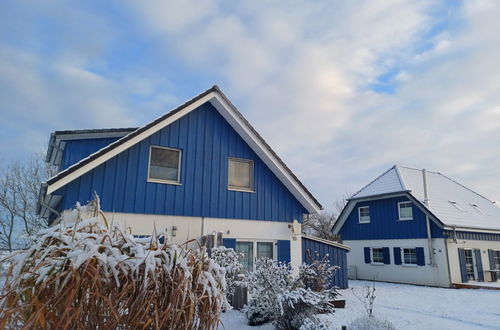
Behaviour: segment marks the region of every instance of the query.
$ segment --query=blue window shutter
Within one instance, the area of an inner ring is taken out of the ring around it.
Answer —
[[[369,247],[365,247],[364,250],[364,255],[365,263],[370,264],[371,262],[370,248]]]
[[[223,245],[227,248],[237,249],[236,248],[236,239],[230,238],[223,238]]]
[[[391,263],[390,258],[390,251],[389,247],[383,247],[383,252],[384,264],[389,264]]]
[[[491,270],[494,270],[496,267],[494,256],[494,251],[492,250],[488,250],[489,259],[490,267]],[[493,282],[497,280],[497,274],[493,272],[491,274],[492,280]]]
[[[281,262],[288,263],[292,262],[291,261],[291,245],[290,240],[278,240],[277,245],[278,250],[277,253],[277,260]]]
[[[481,254],[481,250],[479,249],[475,249],[474,251],[475,255],[477,271],[478,275],[478,279],[480,282],[484,282],[484,275],[482,263]]]
[[[393,248],[394,256],[394,261],[396,265],[400,265],[402,264],[401,255],[401,248],[399,247],[395,247]]]
[[[466,283],[468,282],[467,275],[465,259],[465,254],[464,249],[460,249],[459,247],[458,251],[459,255],[460,266],[462,283]]]
[[[417,247],[416,249],[417,265],[421,266],[425,266],[425,259],[424,248],[422,247]]]

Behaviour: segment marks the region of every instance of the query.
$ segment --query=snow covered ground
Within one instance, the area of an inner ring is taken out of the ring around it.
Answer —
[[[374,304],[374,316],[389,320],[398,329],[438,329],[442,330],[449,329],[457,330],[468,329],[500,329],[500,291],[493,290],[450,289],[425,287],[420,286],[375,282],[376,298]],[[354,297],[352,289],[360,296],[364,285],[372,283],[365,281],[348,281],[351,289],[341,290],[342,295],[346,302],[346,308],[337,310],[335,314],[330,317],[333,329],[340,329],[341,325],[348,325],[351,321],[364,314],[363,304]],[[245,317],[236,310],[223,315],[222,321],[226,329],[273,329],[269,324],[259,327],[250,327],[246,325]]]

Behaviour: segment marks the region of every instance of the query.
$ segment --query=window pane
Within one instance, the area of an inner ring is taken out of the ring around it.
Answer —
[[[251,179],[252,173],[252,161],[229,159],[229,186],[233,188],[237,188],[252,189],[251,185],[252,177]]]
[[[266,258],[273,259],[273,243],[269,242],[257,242],[257,258]]]
[[[180,150],[175,150],[152,147],[151,150],[151,160],[149,174],[149,178],[156,179],[172,181],[178,182],[178,170],[180,154]]]
[[[360,207],[359,210],[359,222],[370,222],[370,211],[369,206],[364,206],[366,207]]]
[[[253,271],[253,242],[237,242],[236,246],[236,250],[237,252],[241,252],[245,255],[240,259],[240,263],[242,264],[244,272],[248,272]]]
[[[403,251],[403,258],[404,264],[415,264],[416,266],[417,262],[416,249],[412,248],[404,248]]]
[[[381,248],[373,248],[372,251],[373,257],[372,255],[373,261],[373,262],[378,263],[383,263],[384,261],[383,253],[383,249]]]
[[[412,217],[412,203],[410,202],[406,202],[408,203],[403,203],[399,204],[400,210],[400,218],[403,219],[411,219]]]

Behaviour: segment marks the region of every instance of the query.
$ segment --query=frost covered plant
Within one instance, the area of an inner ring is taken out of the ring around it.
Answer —
[[[395,326],[389,321],[384,319],[380,319],[375,317],[361,316],[349,323],[348,329],[357,330],[396,330]]]
[[[167,328],[172,329],[214,328],[218,326],[221,309],[225,301],[225,270],[208,257],[204,250],[197,251],[185,250],[173,244],[161,244],[155,239],[136,239],[115,227],[111,228],[102,224],[103,216],[97,200],[64,215],[59,225],[40,231],[34,244],[26,251],[13,254],[9,257],[11,264],[8,270],[6,282],[0,297],[0,328],[40,328],[63,329],[71,328],[128,329],[136,328],[147,329]]]
[[[324,258],[320,259],[315,259],[309,264],[301,264],[299,271],[299,279],[303,282],[304,286],[316,292],[322,292],[329,289],[332,280],[339,267],[330,265],[328,254]]]
[[[225,274],[226,282],[226,293],[229,297],[234,294],[236,287],[240,283],[237,279],[238,274],[241,274],[242,270],[242,266],[239,261],[243,258],[243,253],[237,252],[231,248],[227,248],[223,246],[219,246],[211,249],[211,257],[216,263],[225,268],[226,272]]]
[[[279,262],[266,258],[261,258],[256,261],[256,270],[248,274],[245,279],[245,284],[248,288],[251,298],[248,304],[244,307],[243,311],[248,319],[250,325],[259,325],[274,320],[277,313],[278,296],[291,288],[294,282],[292,278],[290,265]]]
[[[363,287],[362,292],[362,296],[357,295],[353,287],[352,289],[353,295],[362,303],[369,318],[373,317],[374,302],[376,297],[375,293],[376,289],[375,287],[375,283],[373,280],[371,288],[368,284]]]

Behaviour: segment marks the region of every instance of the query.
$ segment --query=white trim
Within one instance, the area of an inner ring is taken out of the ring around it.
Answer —
[[[398,221],[409,221],[414,219],[413,216],[413,202],[409,201],[404,201],[402,202],[398,202]],[[407,204],[409,203],[412,210],[412,216],[408,218],[403,218],[401,215],[401,210],[400,205],[403,204]]]
[[[57,181],[47,187],[47,194],[50,194],[69,183],[127,149],[184,116],[209,101],[248,144],[252,149],[266,164],[271,170],[289,190],[302,204],[310,213],[319,213],[321,210],[317,204],[305,191],[270,151],[266,145],[256,136],[240,116],[238,116],[232,108],[217,91],[212,91],[203,97],[179,110],[179,111],[120,145],[112,149],[71,173]],[[88,158],[92,157],[92,154],[71,167],[75,166]],[[118,143],[121,139],[113,143]]]
[[[369,204],[368,206],[364,205],[366,206],[359,206],[358,209],[358,224],[364,224],[371,223],[371,217],[372,216],[368,215],[368,221],[364,220],[365,221],[360,220],[362,219],[361,214],[361,209],[365,209],[366,208],[368,209],[368,213],[370,213],[369,208],[370,210]]]
[[[181,177],[181,169],[182,151],[183,150],[174,148],[161,146],[157,145],[150,145],[148,161],[147,183],[148,182],[167,184],[181,185],[180,179]],[[176,181],[163,179],[153,178],[150,177],[151,159],[152,149],[154,148],[163,149],[167,150],[176,151],[180,154],[179,155],[177,167],[177,179]]]
[[[302,237],[305,238],[320,242],[326,244],[344,249],[348,251],[351,251],[351,247],[348,246],[343,244],[325,239],[318,237],[305,234],[302,234]]]

